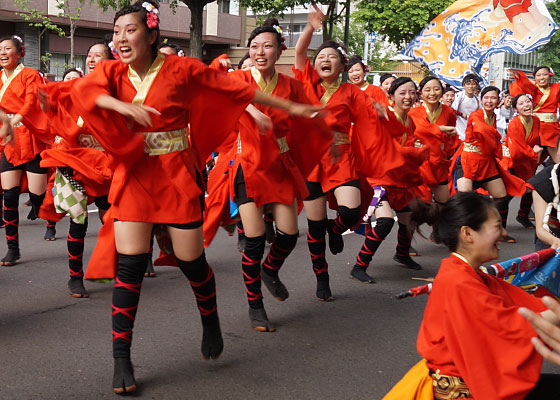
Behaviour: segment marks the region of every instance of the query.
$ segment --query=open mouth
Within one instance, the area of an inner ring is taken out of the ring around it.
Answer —
[[[122,57],[126,58],[126,57],[130,56],[131,52],[131,48],[126,46],[121,46],[123,47],[119,47],[119,50],[122,56]]]
[[[258,66],[259,65],[266,65],[267,63],[267,59],[263,58],[259,58],[255,59],[255,60]]]
[[[323,64],[322,66],[321,64],[321,71],[324,72],[331,72],[332,70],[332,69],[331,65],[327,64]]]

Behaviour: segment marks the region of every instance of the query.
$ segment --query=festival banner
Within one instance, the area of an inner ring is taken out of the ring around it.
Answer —
[[[460,86],[465,75],[472,72],[478,74],[484,62],[490,55],[506,51],[517,54],[527,54],[547,43],[558,28],[542,0],[459,0],[452,4],[425,27],[422,31],[405,49],[403,53],[425,64],[433,74],[449,84]]]

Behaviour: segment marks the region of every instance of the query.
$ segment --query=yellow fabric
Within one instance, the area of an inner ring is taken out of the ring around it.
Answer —
[[[5,71],[0,72],[0,74],[1,80],[3,84],[2,88],[0,90],[0,101],[1,101],[3,97],[5,92],[15,77],[24,69],[24,65],[20,63],[15,69],[10,78],[7,78]]]
[[[426,359],[422,359],[406,373],[406,374],[391,390],[382,400],[433,400],[433,381],[429,374],[429,370]]]
[[[263,92],[267,94],[272,94],[277,85],[278,81],[278,73],[279,72],[275,71],[272,78],[268,84],[267,84],[259,71],[253,66],[251,69],[251,73],[253,78],[256,82],[261,90]]]
[[[535,114],[539,119],[540,121],[544,122],[553,123],[558,121],[558,118],[556,114],[554,113],[535,113]]]
[[[152,156],[156,156],[184,150],[188,148],[187,134],[185,129],[180,129],[164,132],[144,132],[145,138],[144,144],[146,153]]]

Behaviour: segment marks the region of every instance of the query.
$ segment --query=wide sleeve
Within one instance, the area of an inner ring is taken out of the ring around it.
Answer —
[[[199,153],[203,161],[231,135],[236,124],[247,105],[251,103],[255,96],[255,89],[247,83],[237,79],[229,79],[227,75],[207,67],[200,61],[193,59],[185,59],[186,66],[183,70],[187,84],[188,93],[192,93],[193,97],[189,102],[190,134],[191,143]]]
[[[82,129],[78,125],[78,117],[73,111],[73,103],[71,97],[71,87],[77,80],[50,82],[40,88],[47,93],[50,109],[47,113],[50,123],[50,130],[53,135],[57,135],[63,137],[73,147],[77,145],[77,138]]]
[[[521,162],[526,158],[537,161],[538,157],[538,153],[535,153],[532,148],[525,139],[526,133],[523,125],[520,120],[520,117],[515,117],[509,125],[507,137],[508,139],[507,145],[514,163]]]
[[[529,295],[518,288],[513,294],[517,299],[515,306],[505,305],[503,296],[491,292],[481,280],[460,281],[446,292],[446,306],[444,312],[444,336],[455,365],[475,398],[480,399],[493,399],[522,400],[532,389],[540,377],[542,358],[534,349],[530,339],[536,335],[532,325],[517,312],[519,306],[527,306],[535,311],[540,311],[535,305],[536,299],[531,300]],[[513,285],[503,282],[504,285]]]
[[[307,58],[304,69],[303,71],[295,68],[295,66],[292,66],[292,71],[296,80],[301,81],[304,85],[306,92],[307,96],[313,101],[319,101],[323,93],[321,93],[321,85],[320,87],[321,80],[315,69],[311,64],[310,58]]]
[[[133,132],[130,127],[129,121],[122,115],[116,111],[104,109],[97,106],[96,102],[100,95],[117,96],[113,93],[110,76],[118,78],[119,61],[103,61],[97,65],[93,72],[78,80],[71,88],[71,99],[78,113],[83,119],[86,127],[95,137],[106,151],[115,155],[117,159],[133,161],[144,153],[144,136]]]
[[[537,86],[529,80],[525,73],[521,71],[517,71],[520,77],[515,78],[515,82],[510,86],[510,95],[515,96],[522,94],[530,94],[534,98],[539,92]]]

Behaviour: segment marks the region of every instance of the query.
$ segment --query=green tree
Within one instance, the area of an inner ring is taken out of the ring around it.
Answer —
[[[189,8],[191,14],[190,29],[190,41],[189,48],[191,57],[201,58],[202,54],[203,40],[202,41],[203,23],[203,11],[205,5],[217,0],[170,0],[169,5],[174,12],[180,1]],[[105,11],[110,7],[116,10],[130,4],[131,0],[90,0],[94,1]]]
[[[540,64],[549,66],[556,72],[560,71],[560,54],[558,51],[560,44],[560,36],[557,31],[548,43],[540,48],[538,52],[540,56]],[[560,3],[557,1],[552,1],[548,2],[545,2],[546,6],[550,13],[554,21],[560,21]]]
[[[78,26],[78,22],[80,19],[83,5],[86,0],[78,0],[79,7],[74,7],[70,4],[70,0],[57,0],[57,7],[60,11],[59,16],[61,17],[68,18],[69,22],[70,55],[70,66],[74,68],[75,60],[75,44],[75,32]]]
[[[420,3],[416,0],[360,0],[357,4],[357,11],[354,13],[356,20],[368,23],[371,30],[384,37],[390,42],[400,48],[410,41],[433,19],[456,0],[424,0]]]
[[[50,60],[51,54],[49,53],[42,54],[41,44],[44,36],[48,31],[56,33],[60,36],[65,36],[65,32],[53,22],[46,14],[46,10],[39,10],[30,7],[30,0],[15,0],[15,5],[23,11],[15,13],[17,15],[29,23],[29,26],[39,29],[38,52],[41,63],[40,68],[43,70],[48,70],[48,65]]]
[[[256,15],[268,17],[273,17],[282,16],[291,9],[297,6],[309,6],[309,0],[240,0],[240,6],[246,8],[250,8]],[[323,22],[323,40],[327,40],[332,38],[337,23],[342,20],[346,10],[346,2],[342,3],[336,0],[319,0],[315,4],[327,5],[327,10],[325,13],[326,18]]]

